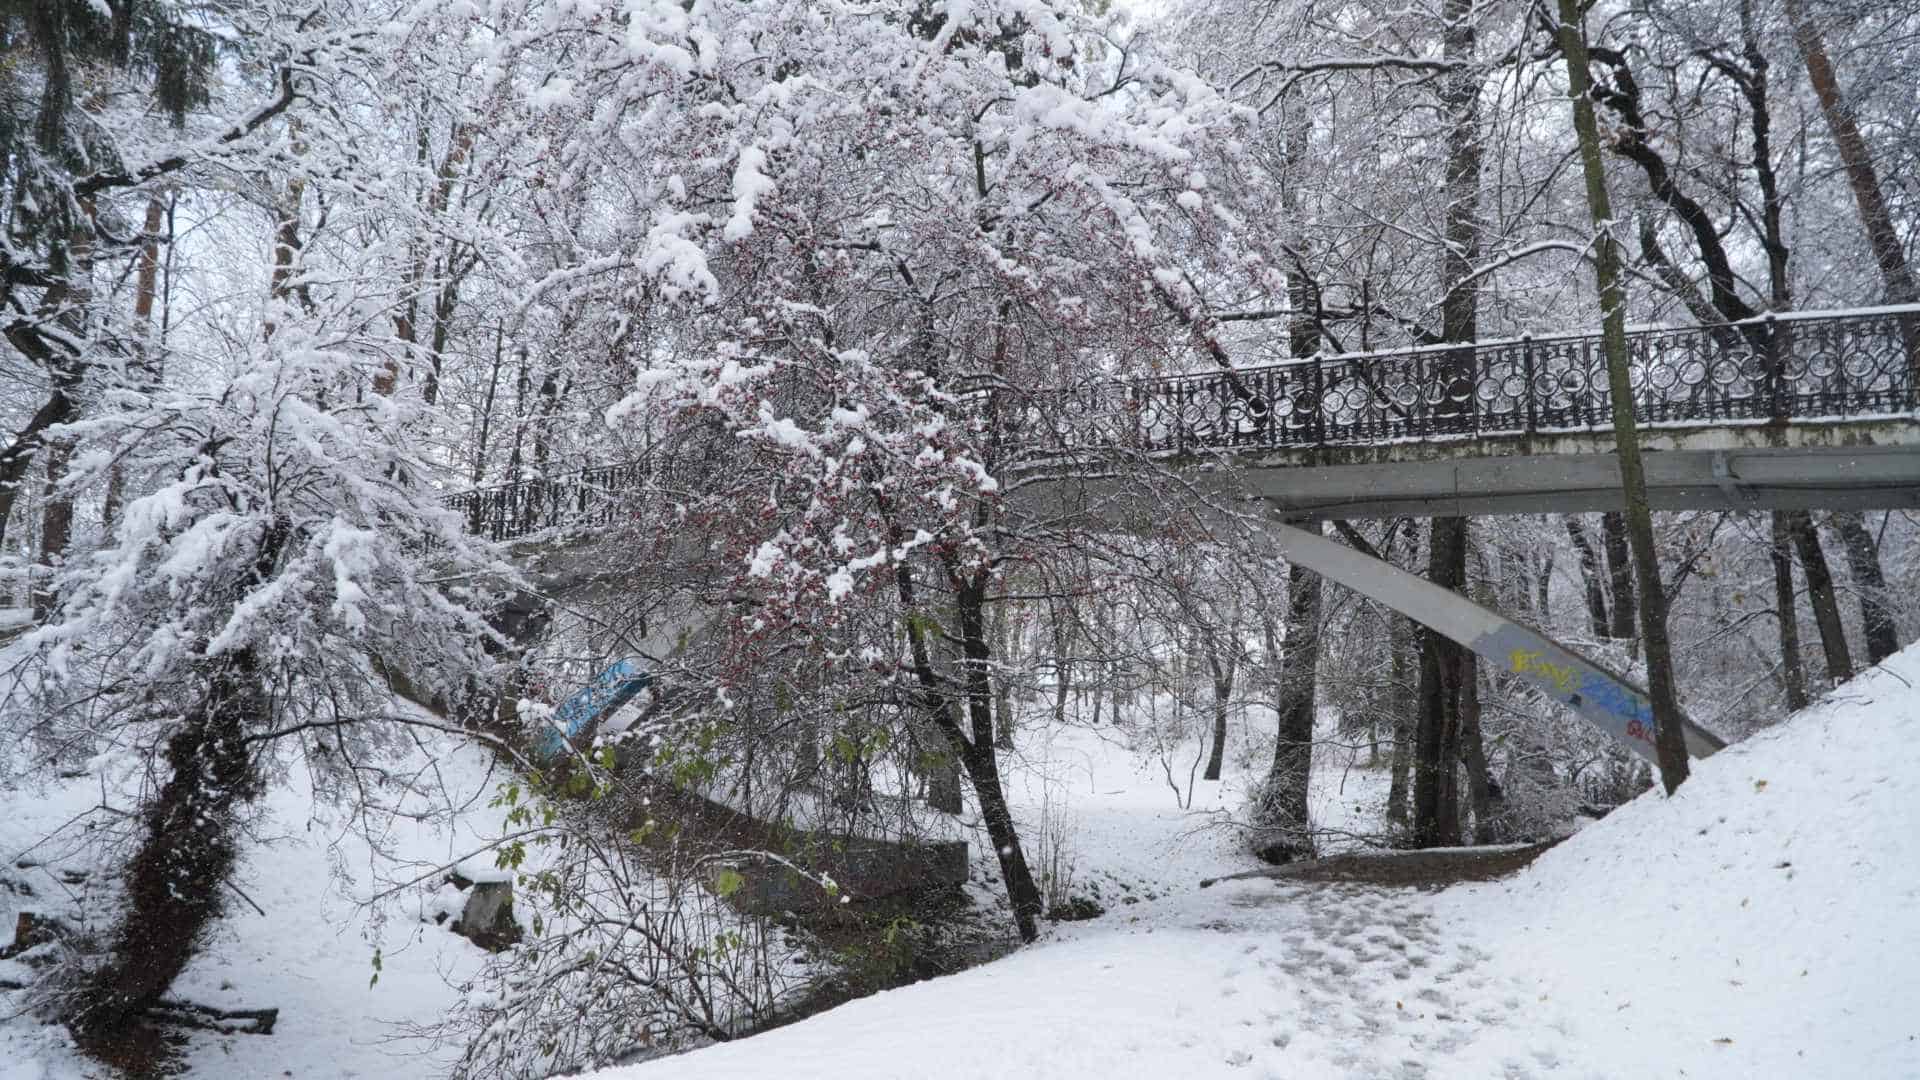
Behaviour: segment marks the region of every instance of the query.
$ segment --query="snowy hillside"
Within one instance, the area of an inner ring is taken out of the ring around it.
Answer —
[[[988,967],[871,998],[754,1039],[602,1075],[607,1080],[788,1076],[855,1077],[1533,1076],[1920,1076],[1920,974],[1910,962],[1920,954],[1920,649],[1910,649],[1805,713],[1704,763],[1675,800],[1651,793],[1553,850],[1512,880],[1433,893],[1249,879],[1119,909]]]

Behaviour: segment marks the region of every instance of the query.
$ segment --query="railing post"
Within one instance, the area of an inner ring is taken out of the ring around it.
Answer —
[[[1778,421],[1786,419],[1788,412],[1786,404],[1786,384],[1784,367],[1787,357],[1787,349],[1782,339],[1782,329],[1775,312],[1769,310],[1765,315],[1767,359],[1766,370],[1769,384],[1768,405],[1770,418]]]
[[[1313,409],[1312,428],[1313,438],[1316,446],[1324,447],[1326,443],[1325,436],[1325,394],[1324,364],[1319,359],[1310,361],[1312,373],[1312,403]]]
[[[1187,410],[1187,381],[1181,380],[1173,383],[1170,387],[1172,400],[1174,423],[1174,449],[1177,454],[1184,454],[1188,443],[1187,430],[1188,419]]]
[[[1534,363],[1531,333],[1521,335],[1522,368],[1526,431],[1530,435],[1536,432],[1538,423]]]

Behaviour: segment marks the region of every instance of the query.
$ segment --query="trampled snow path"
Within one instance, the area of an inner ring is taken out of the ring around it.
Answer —
[[[1487,953],[1469,927],[1439,925],[1431,894],[1409,890],[1254,879],[1232,881],[1146,907],[1115,925],[1072,928],[1062,938],[973,971],[842,1006],[825,1018],[611,1075],[621,1079],[764,1077],[777,1061],[782,1076],[851,1078],[1116,1077],[1310,1077],[1547,1076],[1561,1060],[1555,1030],[1532,1024],[1526,984],[1482,969]]]

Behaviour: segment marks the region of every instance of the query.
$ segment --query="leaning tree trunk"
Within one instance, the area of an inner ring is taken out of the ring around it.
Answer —
[[[962,704],[970,731],[962,728],[948,683],[934,669],[926,622],[920,617],[914,568],[905,560],[895,564],[895,584],[905,627],[915,681],[927,716],[945,735],[968,775],[998,860],[1016,924],[1023,942],[1036,939],[1043,900],[1027,861],[1003,791],[994,744],[992,662],[986,619],[987,571],[965,576],[960,570],[956,555],[949,554],[942,559],[962,644]],[[885,496],[876,492],[876,505],[887,525],[891,543],[904,544],[906,537]]]
[[[1019,933],[1025,942],[1037,938],[1037,921],[1043,910],[1043,899],[1030,870],[1004,794],[994,745],[991,658],[984,608],[987,583],[985,571],[963,580],[949,563],[949,575],[955,586],[955,604],[964,655],[965,706],[971,726],[970,736],[956,739],[1001,868]],[[957,727],[949,734],[959,735]]]
[[[267,706],[258,689],[252,652],[244,650],[211,660],[204,694],[166,745],[170,774],[144,816],[144,838],[127,871],[127,904],[113,937],[108,963],[89,974],[72,1001],[66,1020],[83,1044],[107,1041],[137,1023],[142,1013],[157,1004],[200,947],[224,905],[224,891],[235,867],[239,810],[260,792],[261,782],[245,735],[263,726]]]
[[[1462,685],[1460,737],[1461,755],[1468,782],[1468,791],[1474,819],[1473,828],[1474,842],[1478,844],[1494,843],[1499,839],[1499,818],[1503,795],[1497,780],[1492,776],[1485,750],[1481,727],[1481,702],[1476,658],[1469,657],[1469,666]]]
[[[1223,655],[1218,634],[1207,633],[1202,637],[1213,690],[1213,717],[1212,748],[1202,779],[1213,781],[1219,780],[1222,772],[1232,693],[1238,665],[1238,650],[1232,647],[1231,639]]]
[[[1848,175],[1850,186],[1874,257],[1882,275],[1888,301],[1896,304],[1920,301],[1916,285],[1864,137],[1841,90],[1822,37],[1807,15],[1802,0],[1786,0],[1785,9],[1814,92]]]
[[[1644,470],[1638,438],[1625,329],[1625,298],[1618,245],[1612,231],[1615,224],[1605,177],[1601,139],[1594,111],[1588,52],[1582,29],[1583,8],[1579,0],[1559,0],[1559,40],[1568,71],[1569,89],[1590,214],[1596,235],[1594,266],[1600,300],[1616,448],[1622,480],[1626,529],[1633,560],[1656,738],[1656,751],[1664,784],[1669,795],[1685,780],[1690,771],[1668,637],[1664,590],[1659,571]]]
[[[1827,520],[1841,539],[1860,609],[1862,625],[1870,663],[1877,664],[1899,650],[1899,636],[1896,619],[1887,597],[1885,580],[1877,546],[1859,511],[1834,511]]]

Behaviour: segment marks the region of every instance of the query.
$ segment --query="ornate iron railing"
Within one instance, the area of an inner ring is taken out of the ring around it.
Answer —
[[[452,496],[447,503],[466,517],[469,531],[495,541],[511,540],[560,525],[585,528],[604,526],[615,522],[621,500],[613,496],[637,488],[650,472],[642,463],[629,462],[590,468],[558,476],[528,480],[475,489]]]
[[[1221,451],[1249,452],[1612,429],[1612,403],[1600,335],[1534,338],[1317,358],[1236,370],[1095,383],[1080,388],[1034,392],[998,390],[971,396],[972,406],[990,415],[1003,441],[1041,453],[1120,449],[1173,456]],[[1805,421],[1910,414],[1920,407],[1920,307],[1851,312],[1794,314],[1739,323],[1631,332],[1629,343],[1636,420],[1649,426]],[[452,498],[477,533],[502,541],[561,524],[588,527],[609,523],[618,512],[617,494],[641,482],[643,468],[629,462],[468,492]]]

